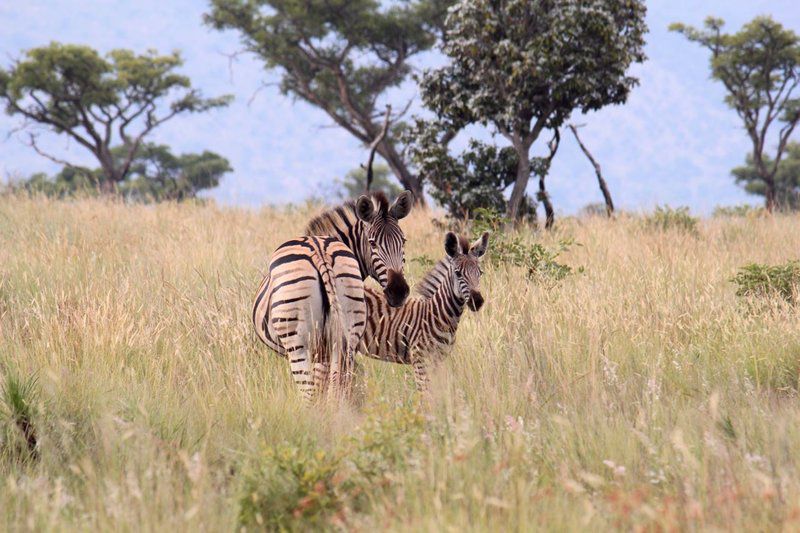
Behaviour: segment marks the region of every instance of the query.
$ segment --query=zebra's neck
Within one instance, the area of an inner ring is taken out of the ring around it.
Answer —
[[[440,279],[438,286],[435,291],[428,299],[424,300],[424,305],[427,307],[425,315],[431,323],[435,323],[439,325],[441,330],[447,330],[454,333],[458,326],[459,321],[463,313],[464,308],[466,301],[453,291],[453,271],[447,263],[447,276]]]
[[[328,210],[311,220],[307,226],[304,234],[308,236],[329,236],[336,237],[341,241],[353,252],[359,265],[362,280],[371,275],[370,268],[371,263],[368,261],[370,250],[365,234],[364,224],[356,215],[354,202],[348,202],[344,204]]]

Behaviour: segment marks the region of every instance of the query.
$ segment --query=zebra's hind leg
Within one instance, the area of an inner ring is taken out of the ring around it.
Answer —
[[[286,348],[286,354],[289,359],[292,376],[296,386],[301,395],[306,402],[311,402],[316,398],[317,389],[314,378],[313,365],[308,348],[300,344]]]

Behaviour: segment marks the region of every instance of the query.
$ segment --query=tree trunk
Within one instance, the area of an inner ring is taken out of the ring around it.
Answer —
[[[513,143],[517,156],[517,169],[515,182],[508,204],[507,213],[507,217],[511,222],[515,222],[521,217],[520,208],[524,197],[531,171],[531,166],[529,156],[530,144],[518,141]]]
[[[426,204],[422,182],[421,178],[414,176],[410,171],[406,163],[400,156],[391,140],[385,139],[378,147],[378,151],[385,160],[403,187],[414,194],[416,206],[425,208]]]
[[[545,176],[543,175],[539,177],[539,189],[538,198],[542,203],[545,209],[546,220],[545,223],[545,229],[552,229],[554,222],[554,212],[553,207],[545,187]]]
[[[766,188],[765,191],[765,202],[766,210],[771,214],[775,209],[777,205],[777,197],[775,183],[773,178],[768,180],[764,180]]]

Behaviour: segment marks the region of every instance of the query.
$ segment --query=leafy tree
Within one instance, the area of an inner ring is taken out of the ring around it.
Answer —
[[[670,28],[711,51],[711,70],[713,78],[722,82],[728,93],[724,101],[740,115],[752,144],[751,162],[756,170],[757,180],[761,182],[767,210],[772,212],[778,202],[779,186],[776,176],[790,137],[800,119],[800,97],[794,92],[800,84],[800,40],[795,33],[768,17],[757,17],[743,27],[737,34],[722,34],[723,20],[709,17],[705,22],[705,29],[701,30],[682,24],[672,24]],[[775,155],[771,160],[765,153],[769,140],[778,141]],[[776,134],[769,129],[778,123],[782,124]]]
[[[205,151],[200,154],[184,154],[177,156],[172,153],[166,145],[148,144],[142,144],[134,155],[126,179],[118,184],[118,193],[126,199],[144,202],[179,201],[196,197],[201,190],[216,187],[225,173],[232,171],[228,160],[210,151]],[[35,174],[15,188],[60,198],[81,194],[96,194],[108,180],[102,169],[80,169],[72,167],[66,167],[51,179],[42,173]],[[111,149],[112,157],[118,160],[127,157],[127,147],[121,146]]]
[[[775,208],[781,210],[800,210],[800,143],[791,142],[786,145],[785,156],[778,165],[774,178],[774,198]],[[732,173],[738,184],[742,185],[747,192],[754,195],[767,196],[767,187],[760,174],[752,155],[748,153],[745,166],[734,168]],[[765,154],[763,161],[765,166],[770,167],[775,163]]]
[[[440,141],[443,132],[440,123],[417,121],[415,127],[409,131],[409,150],[412,160],[431,186],[430,192],[432,197],[447,210],[450,216],[457,219],[467,219],[473,217],[481,210],[496,213],[505,213],[507,206],[504,191],[515,182],[517,163],[517,154],[512,147],[500,148],[471,139],[467,150],[456,156],[450,154],[446,144]],[[535,203],[526,196],[524,200],[525,213],[535,217]]]
[[[99,163],[104,177],[101,185],[104,192],[113,192],[129,173],[135,155],[146,137],[158,126],[182,113],[201,112],[229,104],[230,96],[204,99],[198,90],[192,88],[189,78],[173,72],[183,63],[178,53],[160,57],[154,50],[142,55],[123,49],[114,50],[103,57],[90,47],[55,43],[27,51],[24,59],[14,62],[9,69],[0,69],[0,100],[6,104],[6,113],[24,118],[20,129],[43,125],[56,133],[66,135],[91,152]],[[35,135],[30,133],[30,144],[40,154],[65,166],[78,167],[42,151],[37,144]],[[123,145],[114,153],[111,148],[116,144]]]
[[[367,173],[365,169],[361,168],[357,168],[348,172],[344,178],[340,180],[338,184],[340,186],[339,197],[348,199],[356,198],[360,195],[364,194],[366,189]],[[376,165],[373,170],[373,179],[370,190],[383,192],[390,198],[394,198],[401,194],[403,189],[389,179],[390,169],[384,165]]]
[[[445,22],[446,36],[442,49],[450,61],[445,67],[426,72],[421,82],[423,101],[449,129],[457,131],[469,124],[478,123],[490,126],[509,141],[517,155],[516,176],[507,209],[509,219],[518,219],[532,169],[531,148],[544,129],[558,130],[575,109],[584,113],[612,104],[623,103],[638,79],[625,74],[630,64],[644,61],[645,6],[642,0],[554,0],[550,1],[510,0],[503,1],[463,0],[451,9]]]
[[[451,2],[439,0],[420,0],[399,2],[389,6],[375,0],[311,0],[300,2],[277,0],[211,0],[211,12],[205,16],[206,23],[219,30],[230,29],[240,33],[245,49],[263,59],[268,69],[278,69],[281,74],[280,89],[283,93],[301,99],[325,112],[335,123],[366,145],[376,138],[381,130],[376,101],[406,79],[411,69],[409,62],[414,56],[429,49],[434,45],[446,8]],[[377,149],[403,186],[413,192],[418,202],[424,202],[421,179],[412,174],[398,147],[396,130],[380,141]],[[397,129],[402,112],[392,117]]]

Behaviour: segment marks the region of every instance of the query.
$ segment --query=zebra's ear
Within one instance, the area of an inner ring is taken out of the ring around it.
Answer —
[[[366,195],[361,195],[356,202],[355,210],[358,218],[365,222],[370,222],[375,214],[375,207],[371,198]]]
[[[448,256],[452,258],[457,256],[460,252],[459,247],[459,241],[457,236],[452,232],[447,232],[445,239],[445,250]]]
[[[389,214],[396,219],[399,220],[407,216],[411,210],[413,204],[414,196],[411,191],[405,191],[399,195],[392,205],[389,211]]]
[[[473,243],[470,250],[470,254],[478,258],[482,257],[485,253],[488,247],[489,236],[489,232],[484,232],[480,238]]]

